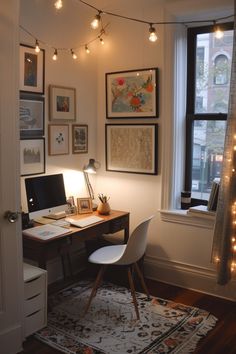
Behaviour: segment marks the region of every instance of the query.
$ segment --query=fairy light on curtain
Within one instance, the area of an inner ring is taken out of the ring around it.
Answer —
[[[228,114],[224,148],[224,154],[219,193],[216,215],[216,220],[214,230],[212,253],[212,262],[216,264],[217,268],[217,280],[218,284],[223,285],[227,284],[234,275],[236,275],[236,32],[236,23],[234,20],[234,40],[230,87],[229,106],[229,110]]]

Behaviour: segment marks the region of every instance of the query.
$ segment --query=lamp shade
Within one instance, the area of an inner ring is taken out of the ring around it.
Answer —
[[[83,170],[88,173],[95,174],[100,165],[97,161],[94,160],[96,159],[89,159],[89,163],[86,165],[85,165]]]

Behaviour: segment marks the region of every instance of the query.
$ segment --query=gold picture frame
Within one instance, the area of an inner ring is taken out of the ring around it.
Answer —
[[[88,213],[92,213],[93,209],[92,208],[92,199],[90,198],[77,198],[77,206],[78,212],[79,214]]]
[[[75,121],[76,119],[76,89],[74,88],[59,86],[49,85],[49,117],[50,121]]]

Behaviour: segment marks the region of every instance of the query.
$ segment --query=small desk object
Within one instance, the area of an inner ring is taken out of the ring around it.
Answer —
[[[78,241],[82,242],[93,239],[103,234],[111,234],[124,229],[124,242],[126,243],[129,237],[129,213],[123,211],[111,210],[110,215],[99,215],[96,211],[90,214],[73,215],[73,219],[81,219],[91,215],[97,215],[103,219],[97,223],[81,228],[70,226],[70,233],[45,240],[35,238],[29,235],[23,235],[23,253],[24,257],[37,262],[40,268],[46,269],[47,261],[56,257],[60,254],[62,248],[69,244],[72,245]]]

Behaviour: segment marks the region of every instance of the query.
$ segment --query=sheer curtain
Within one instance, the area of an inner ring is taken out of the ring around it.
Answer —
[[[232,65],[230,90],[229,105],[224,150],[224,154],[218,202],[217,208],[212,251],[212,260],[217,266],[217,280],[218,284],[224,285],[229,282],[234,273],[236,273],[236,42],[236,38],[235,34],[236,30],[236,24],[234,20],[234,39]]]

